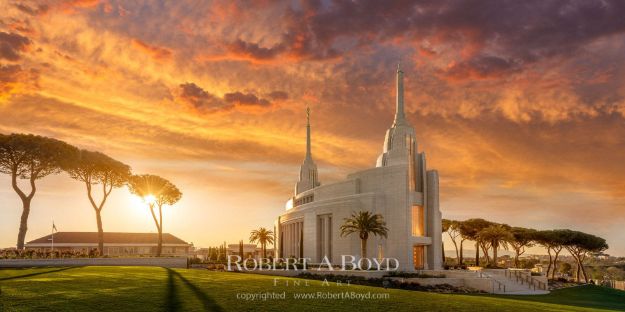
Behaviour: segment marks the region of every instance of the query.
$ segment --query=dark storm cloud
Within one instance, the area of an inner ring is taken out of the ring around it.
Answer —
[[[287,92],[283,91],[274,91],[270,93],[267,96],[273,100],[285,100],[289,98],[289,96]]]
[[[329,43],[340,36],[349,35],[365,37],[375,34],[380,39],[391,39],[397,36],[407,34],[419,38],[438,35],[451,39],[456,35],[465,34],[474,42],[483,44],[489,41],[496,41],[517,54],[529,58],[571,52],[570,48],[603,36],[623,32],[625,28],[625,2],[617,0],[607,1],[561,1],[465,0],[463,1],[399,1],[388,3],[378,1],[334,2],[325,10],[311,10],[307,13],[314,16],[309,20],[312,31],[320,42]]]
[[[218,97],[208,92],[194,83],[187,82],[179,85],[179,89],[176,93],[178,99],[193,106],[195,108],[202,111],[216,111],[220,110],[225,111],[233,109],[238,105],[243,106],[268,107],[272,104],[268,99],[262,98],[252,93],[245,93],[238,91],[224,94],[223,98]],[[288,98],[288,94],[283,91],[275,91],[268,94],[268,97],[274,100],[283,100]]]
[[[239,39],[236,40],[236,41],[228,45],[229,52],[247,57],[258,60],[265,60],[272,59],[280,53],[284,51],[284,46],[281,44],[274,46],[270,48],[262,47],[255,43],[249,43]]]
[[[14,6],[19,10],[27,14],[32,16],[44,13],[48,11],[49,7],[48,5],[44,4],[35,4],[31,5],[25,2],[21,2],[19,3],[15,3]]]
[[[480,56],[472,58],[469,60],[454,64],[444,71],[446,76],[453,79],[461,79],[470,78],[475,79],[498,78],[519,68],[519,64],[513,60],[506,59],[494,56]]]
[[[260,98],[255,95],[251,93],[243,93],[238,91],[231,93],[226,93],[224,96],[224,100],[229,103],[243,105],[267,106],[271,104],[267,99]]]
[[[281,42],[270,47],[262,47],[257,43],[238,40],[229,45],[230,51],[257,60],[267,60],[282,55],[303,59],[325,59],[335,57],[355,47],[364,47],[397,39],[421,47],[420,41],[427,40],[439,44],[463,42],[463,62],[452,75],[456,79],[461,74],[477,73],[483,75],[516,70],[526,64],[546,58],[571,55],[584,45],[596,39],[625,32],[625,2],[617,0],[607,1],[493,1],[472,0],[456,1],[399,1],[387,2],[371,0],[367,1],[334,1],[325,5],[318,1],[305,1],[300,7],[287,9],[284,14],[285,27]],[[352,45],[344,49],[337,47],[341,40],[351,41]]]
[[[18,77],[20,72],[22,72],[21,66],[17,65],[0,65],[0,83],[9,83],[17,81],[17,77]]]
[[[197,109],[211,109],[220,108],[224,103],[217,97],[209,93],[194,83],[187,83],[179,84],[180,90],[178,98],[187,103],[190,104]]]
[[[14,33],[0,32],[0,59],[3,59],[11,61],[19,61],[21,52],[25,51],[31,42],[28,38]]]

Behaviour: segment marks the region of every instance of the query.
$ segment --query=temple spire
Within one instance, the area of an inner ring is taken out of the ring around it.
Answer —
[[[318,174],[317,167],[312,158],[311,147],[311,141],[310,118],[310,109],[311,108],[307,107],[306,112],[306,128],[307,132],[306,137],[306,154],[305,159],[301,166],[300,171],[300,175],[299,180],[296,184],[295,189],[295,195],[300,193],[314,188],[320,185],[318,178]]]
[[[403,72],[399,62],[397,66],[396,87],[396,112],[394,122],[394,124],[401,124],[405,123],[404,102]]]
[[[312,160],[311,147],[311,139],[310,120],[310,109],[308,106],[306,110],[307,126],[307,139],[306,160]]]
[[[376,166],[381,167],[402,164],[408,164],[413,158],[414,154],[417,149],[415,135],[415,131],[406,118],[405,113],[403,72],[399,63],[396,74],[396,110],[394,120],[392,126],[387,130],[384,143],[383,152],[378,158]],[[413,156],[407,157],[409,155]]]

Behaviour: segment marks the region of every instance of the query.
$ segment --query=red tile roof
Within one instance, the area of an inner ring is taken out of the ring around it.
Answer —
[[[158,240],[158,233],[132,233],[110,232],[104,232],[104,244],[156,244]],[[58,232],[54,234],[54,244],[73,243],[98,243],[98,232]],[[163,233],[163,244],[188,244],[188,243],[173,235],[168,233]],[[31,241],[26,244],[34,244],[51,243],[51,234]]]

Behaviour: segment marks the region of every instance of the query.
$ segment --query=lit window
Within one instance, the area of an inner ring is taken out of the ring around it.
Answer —
[[[416,205],[412,206],[412,236],[424,236],[424,210],[422,206],[421,206]]]

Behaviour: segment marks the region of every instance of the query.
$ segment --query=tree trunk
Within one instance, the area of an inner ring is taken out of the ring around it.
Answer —
[[[96,214],[98,233],[98,256],[104,256],[103,242],[104,242],[102,221],[101,216],[101,211],[103,207],[112,188],[107,191],[107,184],[103,182],[103,196],[101,201],[99,205],[97,205],[92,195],[92,183],[91,185],[92,179],[90,175],[89,177],[84,179],[86,186],[88,198]]]
[[[158,243],[156,246],[156,257],[160,257],[163,250],[163,210],[161,205],[158,205],[158,220],[156,219],[156,215],[154,215],[154,204],[153,204],[149,206],[152,213],[152,217],[154,217],[154,223],[156,223],[156,228],[158,231]]]
[[[23,250],[24,248],[25,236],[28,228],[27,223],[30,211],[31,201],[36,191],[35,180],[38,174],[38,173],[31,172],[30,182],[31,190],[30,194],[26,195],[19,187],[17,183],[17,168],[13,168],[11,176],[12,180],[12,187],[18,195],[22,201],[23,207],[22,215],[21,215],[17,241],[17,250]]]
[[[23,198],[22,201],[23,205],[23,209],[22,214],[20,220],[20,224],[17,241],[17,249],[19,250],[23,250],[24,248],[25,236],[27,232],[27,228],[28,228],[27,224],[30,211],[31,199],[27,198]]]
[[[584,276],[585,283],[588,283],[588,278],[585,270],[584,263],[583,265],[586,256],[584,255],[579,257],[580,261],[580,266],[582,270],[583,278]]]
[[[555,251],[555,255],[553,261],[553,270],[551,274],[551,278],[552,280],[555,279],[555,275],[557,268],[557,261],[559,253],[561,250]]]
[[[498,246],[494,245],[493,246],[493,263],[496,268],[498,266],[497,262],[497,258]]]
[[[479,254],[480,248],[479,243],[477,240],[475,246],[476,247],[475,262],[475,266],[480,266],[479,257],[480,259]]]
[[[446,260],[445,253],[444,242],[441,242],[442,256],[442,263],[444,267]]]
[[[515,268],[519,268],[519,259],[520,249],[515,249],[515,255],[514,264]]]
[[[155,205],[156,204],[153,203],[149,204],[150,211],[156,226],[159,233],[159,238],[157,244],[157,256],[160,256],[160,250],[161,242],[160,235],[161,231],[161,227],[154,211],[154,207]]]
[[[158,232],[159,230],[158,237],[157,256],[158,257],[160,257],[162,252],[162,231],[163,227],[162,216],[162,207],[163,206],[159,205],[159,219]]]
[[[103,246],[104,240],[103,229],[101,215],[100,211],[96,209],[96,214],[98,233],[98,243],[99,255],[102,256],[104,255],[104,250]]]
[[[454,245],[456,256],[456,261],[459,265],[459,261],[460,257],[459,254],[459,250],[456,242],[454,238],[451,237],[451,234],[450,237],[452,240],[452,242]]]
[[[552,266],[553,258],[552,260],[551,248],[549,247],[547,247],[547,251],[549,256],[549,262],[547,270],[547,276],[549,276]]]
[[[461,240],[460,243],[460,254],[459,252],[460,256],[459,263],[461,266],[463,263],[463,244],[464,240]]]
[[[576,282],[579,282],[580,280],[580,266],[579,261],[577,261],[576,272]]]
[[[263,258],[267,258],[266,253],[266,243],[263,243],[261,244],[262,248]]]
[[[160,257],[162,252],[162,231],[163,230],[159,229],[158,238],[157,253],[157,257]]]
[[[361,239],[361,258],[366,258],[367,256],[367,239]]]
[[[488,253],[488,248],[484,248],[484,247],[483,245],[482,250],[483,254],[485,258],[486,264],[487,267],[490,263],[490,257]]]

